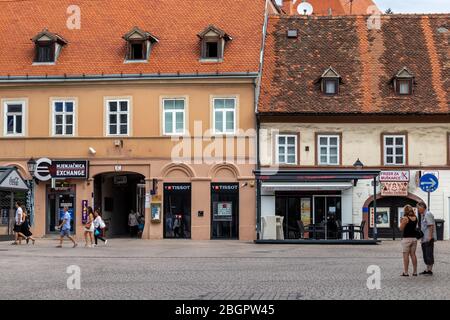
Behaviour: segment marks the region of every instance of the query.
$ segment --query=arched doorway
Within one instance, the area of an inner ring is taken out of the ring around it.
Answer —
[[[385,197],[377,196],[377,228],[378,238],[389,238],[396,239],[401,238],[401,232],[399,228],[400,217],[403,215],[403,209],[406,205],[410,205],[415,208],[418,202],[423,200],[416,196],[411,194],[406,197]],[[370,219],[373,206],[373,196],[366,201],[365,207],[368,207],[369,217],[369,237],[373,237],[373,226],[370,222]]]
[[[143,222],[145,215],[145,178],[143,175],[131,172],[123,172],[119,173],[105,173],[99,174],[94,177],[94,204],[95,208],[101,208],[104,219],[108,227],[107,237],[133,237],[137,236],[137,227],[130,229],[128,225],[128,217],[131,211],[136,213],[139,221]]]

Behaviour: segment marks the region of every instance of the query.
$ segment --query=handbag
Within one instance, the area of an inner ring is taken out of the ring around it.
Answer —
[[[419,229],[416,229],[416,239],[419,240],[423,238],[424,237],[424,233]]]
[[[97,228],[94,233],[96,235],[94,236],[99,236],[100,234],[99,230]]]

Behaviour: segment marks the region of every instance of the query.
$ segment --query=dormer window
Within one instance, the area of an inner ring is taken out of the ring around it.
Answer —
[[[321,85],[321,91],[326,95],[337,95],[339,92],[339,86],[341,82],[341,76],[331,67],[329,67],[322,75],[319,81],[320,81]]]
[[[219,62],[223,60],[224,56],[224,51],[226,42],[231,41],[232,37],[227,34],[222,30],[214,26],[210,25],[202,32],[198,36],[201,40],[201,60],[206,61]]]
[[[405,67],[397,73],[394,77],[392,81],[393,81],[394,91],[399,95],[412,95],[413,93],[414,79],[414,75]]]
[[[131,31],[124,35],[123,38],[127,43],[127,50],[126,55],[125,62],[147,62],[149,58],[152,45],[160,41],[156,37],[148,32],[143,31],[137,27],[134,27]]]
[[[57,34],[50,32],[46,29],[45,29],[37,35],[31,39],[35,44],[35,53],[34,64],[55,64],[60,53],[63,46],[67,44],[66,40]]]

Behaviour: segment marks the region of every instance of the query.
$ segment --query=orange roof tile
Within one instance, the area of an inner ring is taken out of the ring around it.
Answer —
[[[2,33],[2,44],[0,48],[0,76],[47,75],[78,75],[160,73],[214,73],[257,72],[259,67],[259,58],[261,46],[265,4],[265,0],[136,0],[104,0],[100,1],[84,0],[74,1],[81,9],[81,30],[70,30],[66,24],[68,17],[67,8],[75,3],[71,0],[17,1],[8,1],[0,0],[0,29]],[[200,51],[200,41],[197,35],[209,25],[214,25],[231,35],[234,39],[226,44],[224,63],[199,63]],[[34,44],[30,39],[45,28],[67,39],[68,44],[64,46],[56,64],[49,66],[33,66]],[[148,63],[124,64],[126,41],[121,37],[135,26],[154,35],[161,41],[153,46]]]
[[[380,29],[368,29],[368,16],[313,17],[293,16],[270,16],[264,60],[260,100],[258,110],[260,114],[273,115],[310,114],[314,115],[387,114],[450,114],[450,68],[448,43],[450,35],[449,24],[450,14],[438,14],[434,15],[381,15]],[[339,94],[334,96],[327,96],[323,94],[317,81],[326,69],[331,65],[342,78]],[[394,91],[391,79],[404,67],[411,71],[415,78],[414,93],[407,96],[398,96]],[[287,38],[288,29],[298,29],[298,38]]]

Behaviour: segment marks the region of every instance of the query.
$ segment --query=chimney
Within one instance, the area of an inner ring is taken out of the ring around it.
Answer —
[[[294,13],[294,9],[293,0],[282,0],[282,10],[288,15],[293,15]]]

